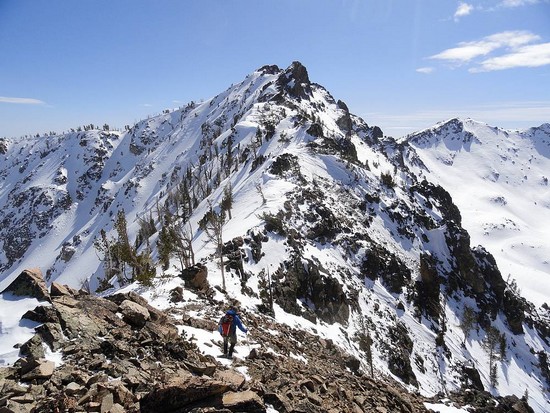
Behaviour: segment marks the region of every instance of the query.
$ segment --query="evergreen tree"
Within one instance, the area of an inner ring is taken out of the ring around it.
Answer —
[[[135,279],[143,285],[147,285],[148,286],[152,285],[152,281],[156,275],[156,269],[152,262],[151,255],[151,251],[150,246],[148,240],[146,246],[143,252],[136,256],[135,269]]]
[[[497,351],[501,341],[501,335],[498,329],[492,326],[491,326],[486,330],[486,335],[482,343],[482,347],[487,351],[489,358],[489,377],[491,386],[496,387],[498,384],[498,367],[496,362],[501,359],[498,351]]]
[[[229,219],[232,219],[232,216],[231,211],[233,203],[233,199],[232,188],[231,183],[228,183],[228,184],[224,189],[223,197],[220,205],[223,212],[227,211],[229,216]]]
[[[109,280],[117,273],[114,262],[113,255],[113,247],[112,249],[113,242],[109,240],[105,231],[106,230],[100,229],[100,235],[94,239],[94,248],[95,248],[101,262],[103,262],[104,270],[104,278],[100,281],[100,285],[104,288],[108,288],[109,284]]]
[[[273,296],[271,278],[269,271],[262,270],[258,275],[258,280],[259,296],[262,302],[262,309],[264,313],[273,317],[275,316],[273,305]]]
[[[173,235],[168,225],[163,225],[157,239],[157,251],[160,262],[163,270],[165,271],[169,268],[170,262],[170,258],[174,251],[174,243]]]
[[[204,228],[210,242],[214,243],[216,250],[216,255],[218,256],[221,270],[222,280],[222,287],[225,292],[226,288],[223,255],[223,227],[225,223],[225,215],[223,211],[215,212],[210,205],[210,209],[203,219],[205,219]]]
[[[464,334],[464,338],[463,343],[465,346],[466,341],[473,326],[476,321],[476,314],[474,310],[469,306],[465,306],[462,319],[460,326]]]

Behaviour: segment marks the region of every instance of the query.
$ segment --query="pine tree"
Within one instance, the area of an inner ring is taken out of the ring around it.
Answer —
[[[204,229],[210,242],[213,242],[216,248],[216,255],[218,256],[220,264],[222,279],[222,287],[225,292],[226,288],[223,254],[223,227],[225,223],[225,215],[223,211],[215,212],[210,205],[210,211],[205,215],[206,221],[204,225]]]
[[[466,341],[473,326],[476,321],[476,314],[474,310],[470,306],[465,306],[464,308],[462,320],[460,326],[464,334],[464,338],[463,343],[465,346]]]
[[[116,269],[114,263],[113,256],[112,241],[108,239],[107,235],[105,230],[101,229],[99,237],[96,237],[93,244],[98,254],[99,258],[103,263],[104,269],[104,277],[99,281],[102,288],[108,288],[109,284],[109,280],[116,274]]]
[[[148,240],[146,246],[143,252],[136,256],[135,269],[135,279],[143,285],[149,286],[152,285],[152,281],[156,275],[156,269],[152,262],[151,255],[151,251],[150,246]]]
[[[501,341],[501,335],[498,329],[492,326],[491,326],[486,330],[486,335],[482,343],[482,347],[488,352],[489,360],[489,377],[491,386],[496,387],[498,384],[498,367],[496,362],[500,359],[497,350],[499,345]]]
[[[170,262],[170,258],[174,250],[174,241],[170,229],[167,225],[163,225],[157,239],[157,251],[160,262],[163,270],[165,271],[169,268]]]
[[[233,203],[233,199],[232,188],[231,183],[228,183],[228,184],[224,189],[223,197],[220,205],[223,212],[227,211],[229,216],[229,219],[232,219],[232,216],[231,211]]]
[[[262,302],[264,313],[273,317],[275,316],[273,304],[273,297],[271,277],[269,271],[261,270],[258,276],[258,282],[259,296]]]

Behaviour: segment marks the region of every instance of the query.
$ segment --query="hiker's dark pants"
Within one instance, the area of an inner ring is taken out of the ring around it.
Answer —
[[[233,351],[237,341],[237,337],[236,334],[230,334],[229,336],[225,336],[224,339],[224,354],[227,355],[232,356]]]

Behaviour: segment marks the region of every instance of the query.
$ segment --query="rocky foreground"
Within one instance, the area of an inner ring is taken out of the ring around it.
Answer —
[[[245,359],[235,359],[229,368],[212,357],[203,355],[191,340],[179,334],[178,323],[213,331],[216,327],[216,315],[221,314],[223,303],[205,299],[205,304],[211,307],[211,319],[198,319],[186,315],[185,304],[168,314],[152,307],[136,293],[118,294],[103,298],[54,283],[48,291],[39,271],[30,270],[22,273],[3,293],[37,298],[44,303],[22,317],[40,323],[34,336],[20,346],[20,359],[11,367],[0,367],[0,413],[39,412],[156,412],[266,412],[269,407],[281,413],[336,412],[428,412],[423,403],[428,400],[406,391],[393,381],[378,374],[376,380],[362,371],[360,361],[341,352],[331,341],[276,323],[273,319],[252,314],[243,314],[246,324],[253,326],[250,339],[263,345],[259,348],[254,348]],[[471,411],[486,412],[532,412],[524,401],[513,396],[499,399],[498,403],[486,393],[466,391],[451,397],[471,406]],[[57,366],[45,358],[45,346],[63,355],[63,364]],[[235,369],[241,366],[247,367],[248,378]],[[267,332],[279,331],[276,336]],[[300,353],[304,358],[292,356]]]

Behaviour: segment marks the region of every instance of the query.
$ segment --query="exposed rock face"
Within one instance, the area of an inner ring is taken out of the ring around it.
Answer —
[[[50,295],[48,291],[40,269],[33,269],[25,270],[1,293],[11,293],[17,296],[35,297],[40,300],[50,301]]]
[[[337,107],[343,111],[343,113],[341,117],[336,122],[339,127],[345,132],[346,136],[350,135],[352,131],[352,122],[349,110],[347,106],[343,101],[339,100],[338,99],[337,106]]]
[[[8,150],[8,145],[7,141],[3,138],[1,138],[0,141],[0,154],[6,154]]]
[[[344,292],[341,284],[329,276],[322,274],[320,269],[316,262],[297,256],[293,262],[287,264],[286,270],[278,270],[272,278],[285,280],[275,285],[274,293],[275,301],[281,305],[286,311],[309,318],[316,316],[329,323],[339,322],[343,324],[347,324],[350,311],[348,298]],[[296,305],[297,301],[303,301],[304,307]],[[306,260],[307,266],[301,261]]]
[[[149,311],[144,307],[136,303],[129,300],[125,300],[120,304],[119,309],[123,316],[123,320],[132,325],[139,328],[143,327],[150,318]]]
[[[210,287],[207,279],[208,273],[207,267],[199,263],[195,265],[187,268],[181,273],[180,277],[184,280],[186,287],[190,288],[197,291],[206,292]]]
[[[311,85],[307,71],[307,70],[300,62],[294,61],[291,65],[284,73],[279,76],[278,83],[280,86],[292,96],[298,98],[306,98],[312,94]]]
[[[229,388],[226,384],[208,378],[190,376],[174,378],[170,381],[161,387],[150,392],[143,397],[140,402],[140,411],[143,413],[167,413],[190,407],[203,400],[213,398],[229,390]]]

